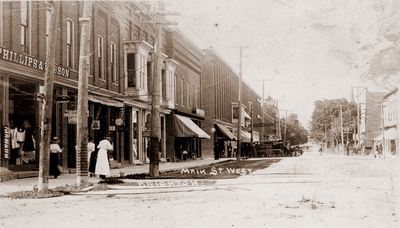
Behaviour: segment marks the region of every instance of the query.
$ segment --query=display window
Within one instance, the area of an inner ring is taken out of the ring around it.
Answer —
[[[36,157],[37,135],[37,119],[38,107],[37,102],[35,99],[35,95],[38,90],[38,84],[30,82],[14,79],[10,79],[8,85],[8,97],[9,101],[8,114],[9,114],[8,118],[10,130],[10,149],[11,147],[9,163],[11,166],[31,165],[35,165],[37,156]]]

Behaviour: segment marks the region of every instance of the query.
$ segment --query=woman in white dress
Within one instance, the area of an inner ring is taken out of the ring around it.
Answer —
[[[110,169],[108,155],[108,151],[112,151],[113,147],[111,143],[110,144],[111,137],[107,134],[106,133],[103,140],[98,143],[100,144],[96,147],[99,149],[98,152],[96,166],[95,170],[95,174],[100,175],[101,178],[105,178],[106,176],[110,176]]]

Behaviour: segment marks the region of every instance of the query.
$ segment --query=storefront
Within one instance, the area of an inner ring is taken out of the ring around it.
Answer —
[[[167,126],[171,126],[167,130],[167,146],[166,144],[167,150],[166,159],[173,161],[180,161],[189,159],[193,159],[202,157],[201,148],[201,139],[210,139],[210,136],[200,128],[201,119],[197,118],[193,116],[189,117],[173,113],[167,116]]]
[[[236,144],[231,142],[236,140],[235,136],[229,128],[229,127],[221,123],[218,123],[214,124],[214,128],[212,130],[214,133],[214,156],[215,158],[226,157],[233,157],[234,155],[234,150],[233,145],[237,146],[236,145]]]
[[[18,76],[9,74],[2,74],[0,77],[1,85],[2,115],[1,114],[2,124],[2,151],[3,165],[7,167],[11,170],[32,170],[36,169],[38,160],[38,153],[37,153],[39,134],[39,107],[38,103],[35,99],[35,95],[39,90],[39,82],[32,80],[24,80],[18,79]]]

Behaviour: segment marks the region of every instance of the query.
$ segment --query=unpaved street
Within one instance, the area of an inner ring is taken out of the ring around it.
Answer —
[[[108,191],[66,196],[57,198],[34,200],[14,200],[6,198],[1,198],[0,227],[7,227],[353,227],[399,227],[398,218],[395,213],[396,201],[396,189],[392,181],[399,177],[393,174],[393,168],[398,161],[331,154],[320,154],[312,150],[305,153],[301,157],[285,158],[269,167],[235,179],[209,180],[197,180],[191,185],[177,181],[161,184],[151,184],[143,181],[161,181],[159,180],[143,180],[141,185],[114,186]]]

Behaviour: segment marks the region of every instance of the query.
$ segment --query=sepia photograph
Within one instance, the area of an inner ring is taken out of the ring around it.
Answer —
[[[189,227],[344,228],[395,228],[400,226],[400,61],[400,0],[0,0],[0,228],[87,227],[99,228],[124,227],[185,228]]]

